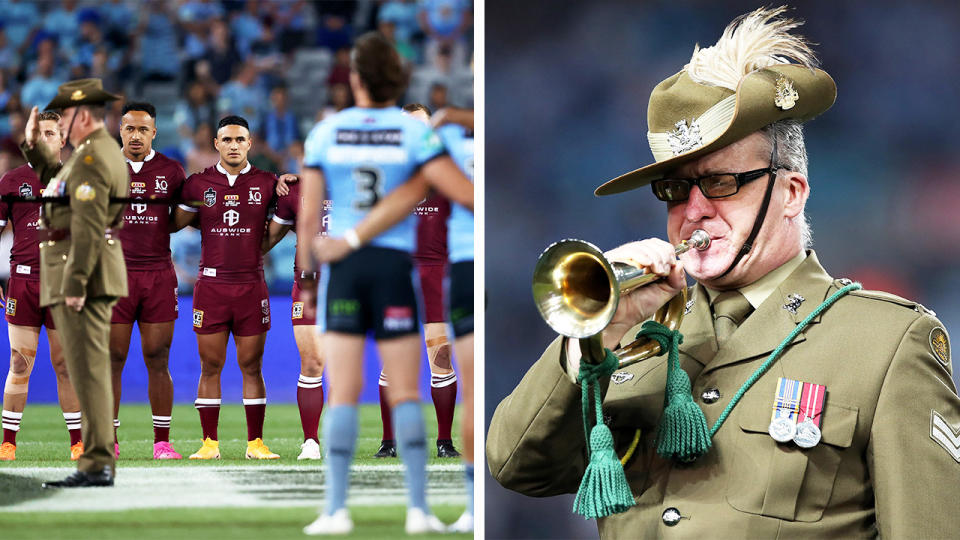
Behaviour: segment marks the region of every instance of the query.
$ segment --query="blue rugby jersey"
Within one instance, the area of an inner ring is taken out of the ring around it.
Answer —
[[[330,217],[329,235],[339,237],[362,221],[372,207],[388,193],[407,181],[421,166],[446,152],[441,140],[430,127],[404,113],[398,107],[378,108],[351,107],[317,124],[311,131],[305,143],[304,166],[322,169],[325,177],[328,198],[333,201]],[[416,217],[412,214],[371,241],[369,245],[414,252],[416,239]]]
[[[474,260],[474,217],[472,212],[461,205],[451,202],[451,211],[448,223],[448,243],[449,259],[451,263]],[[472,182],[474,178],[474,140],[472,130],[468,130],[462,126],[450,124],[439,128],[437,132],[454,161]]]

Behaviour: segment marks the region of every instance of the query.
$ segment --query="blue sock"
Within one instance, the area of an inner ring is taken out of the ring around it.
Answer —
[[[465,486],[467,498],[467,505],[465,511],[473,515],[474,505],[474,467],[473,463],[465,463]]]
[[[393,411],[394,421],[394,430],[398,448],[398,452],[405,466],[405,479],[408,487],[409,507],[420,508],[429,514],[426,499],[426,441],[425,430],[420,403],[413,401],[406,401],[395,406]]]
[[[358,413],[356,405],[340,405],[329,408],[323,424],[323,442],[327,449],[326,494],[325,514],[329,515],[346,506],[350,467],[353,458],[356,440],[358,435]]]

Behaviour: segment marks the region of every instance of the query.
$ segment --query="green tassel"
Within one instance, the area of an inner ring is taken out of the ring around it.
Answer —
[[[588,519],[594,519],[625,511],[635,503],[622,466],[615,452],[612,434],[605,424],[599,423],[591,430],[590,441],[591,456],[574,503],[574,512]]]
[[[589,415],[589,394],[592,387],[593,392],[596,423],[589,433],[590,458],[574,502],[573,511],[587,519],[594,519],[625,511],[635,503],[621,463],[615,452],[613,437],[609,429],[603,422],[602,407],[598,379],[612,374],[619,365],[618,359],[609,349],[605,349],[605,359],[599,364],[581,363],[578,379],[582,387],[582,410],[585,432],[587,431]]]
[[[656,452],[664,459],[686,462],[693,461],[706,453],[711,445],[711,439],[705,417],[702,411],[692,398],[689,376],[680,366],[678,347],[683,340],[679,331],[673,331],[654,321],[646,321],[637,337],[645,336],[655,340],[660,344],[661,352],[668,352],[668,371],[665,392],[665,410],[660,424],[659,443]]]

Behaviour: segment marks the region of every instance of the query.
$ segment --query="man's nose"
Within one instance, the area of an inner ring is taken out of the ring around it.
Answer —
[[[688,222],[697,222],[701,220],[710,218],[716,216],[716,207],[712,200],[707,198],[702,192],[699,186],[692,186],[686,205],[685,213],[685,217]]]

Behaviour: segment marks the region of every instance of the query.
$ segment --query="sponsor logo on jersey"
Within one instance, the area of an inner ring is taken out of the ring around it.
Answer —
[[[146,184],[143,182],[131,182],[130,187],[130,191],[134,194],[142,194],[146,193]]]
[[[228,194],[224,196],[225,206],[234,207],[239,205],[239,195],[233,194]]]
[[[156,176],[155,181],[155,191],[159,191],[166,192],[168,188],[168,183],[165,179],[165,176]]]
[[[262,299],[261,302],[261,310],[264,315],[269,315],[269,300],[267,299]]]
[[[262,201],[262,195],[260,191],[259,192],[259,187],[251,187],[248,193],[248,204],[255,204],[259,205]]]
[[[223,217],[223,222],[229,226],[232,227],[236,225],[239,222],[240,218],[239,212],[231,209],[224,212]]]
[[[12,298],[8,298],[6,305],[6,314],[12,316],[16,316],[17,300]]]
[[[204,193],[204,202],[205,206],[210,207],[214,206],[216,203],[216,195],[217,197],[216,191],[212,188],[208,188]]]
[[[137,213],[138,214],[143,214],[147,209],[147,204],[145,203],[131,203],[131,209]]]
[[[426,153],[439,152],[443,150],[443,144],[439,136],[432,130],[426,131],[426,133],[422,142],[422,150]]]
[[[403,133],[401,129],[364,130],[343,129],[338,129],[336,133],[336,144],[345,145],[383,145],[400,146],[403,142]]]
[[[201,328],[203,324],[203,320],[204,312],[195,308],[193,311],[193,326],[197,328]]]
[[[174,300],[175,312],[179,313],[179,306],[178,291],[178,287],[174,287],[173,290]]]
[[[292,319],[296,319],[298,320],[303,318],[304,306],[304,302],[294,302],[292,306]]]
[[[266,316],[262,318],[261,323],[264,324],[269,324],[270,322],[270,317],[268,316]]]
[[[413,313],[413,309],[408,306],[387,306],[384,311],[384,321],[383,325],[385,330],[394,331],[399,331],[410,330],[414,328]]]
[[[33,189],[29,184],[25,183],[19,187],[19,195],[22,197],[33,197]]]

